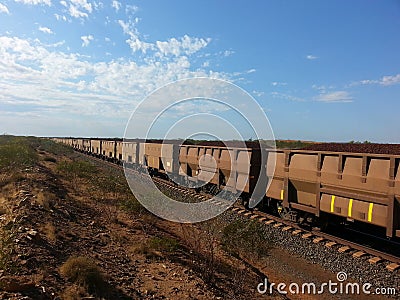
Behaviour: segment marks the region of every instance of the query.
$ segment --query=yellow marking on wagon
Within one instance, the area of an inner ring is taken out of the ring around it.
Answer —
[[[331,203],[330,212],[332,212],[333,214],[334,210],[335,196],[336,195],[332,195],[331,199]]]
[[[349,200],[348,209],[348,217],[352,217],[352,213],[353,199],[351,199]]]
[[[375,204],[371,203],[369,204],[368,215],[368,221],[371,222],[372,222],[372,221],[373,205]]]
[[[280,195],[281,200],[285,199],[284,198],[284,191],[282,188]]]

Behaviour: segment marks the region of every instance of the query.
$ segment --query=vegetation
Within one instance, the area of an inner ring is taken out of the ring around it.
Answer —
[[[60,271],[61,275],[67,278],[71,282],[84,287],[91,293],[98,293],[102,291],[105,285],[105,281],[103,276],[100,270],[93,260],[87,257],[80,256],[78,257],[71,257],[60,267]]]
[[[143,207],[135,197],[131,194],[132,195],[129,195],[125,198],[121,200],[120,204],[121,208],[128,212],[140,212],[144,211],[144,209]]]
[[[237,257],[254,259],[257,260],[268,255],[269,251],[273,245],[267,234],[266,234],[262,224],[253,220],[250,221],[246,220],[236,220],[227,225],[223,230],[222,234],[222,247],[228,252]]]
[[[90,163],[85,161],[80,160],[78,161],[72,161],[70,162],[66,161],[60,162],[58,166],[57,165],[57,169],[67,177],[71,179],[82,178],[89,178],[96,171],[96,167]]]
[[[31,166],[39,159],[35,150],[36,142],[35,138],[17,137],[4,135],[0,137],[0,169],[7,170],[12,170],[18,168]]]
[[[6,273],[13,273],[16,269],[16,265],[13,259],[14,254],[15,250],[15,240],[16,228],[13,221],[9,221],[7,224],[0,227],[0,270]]]
[[[103,190],[103,192],[112,194],[112,196],[116,197],[121,194],[126,195],[130,195],[131,193],[130,189],[126,182],[125,177],[121,176],[113,176],[104,172],[96,172],[96,176],[91,177],[91,183],[99,187]]]
[[[180,246],[178,241],[174,239],[167,237],[153,237],[139,245],[135,250],[135,252],[139,254],[143,254],[147,257],[145,258],[150,258],[158,256],[156,252],[167,253],[172,253],[176,251],[179,247]]]
[[[66,145],[59,143],[57,143],[49,139],[40,139],[38,147],[39,152],[40,151],[45,151],[54,155],[63,155],[72,154],[74,150],[70,147]]]
[[[166,237],[154,237],[150,239],[148,244],[151,249],[157,250],[163,252],[174,252],[179,248],[179,244],[178,241],[172,238]]]
[[[366,140],[363,142],[351,140],[352,141],[347,142],[350,144],[371,144],[371,142],[367,140]]]

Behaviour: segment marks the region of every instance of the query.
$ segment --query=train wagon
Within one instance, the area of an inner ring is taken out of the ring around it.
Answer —
[[[89,154],[99,157],[102,155],[102,141],[98,139],[91,139],[91,153]]]
[[[82,142],[82,151],[83,151],[88,154],[91,153],[91,140],[89,139],[83,139]]]
[[[102,157],[107,160],[112,161],[115,159],[116,149],[116,141],[112,140],[102,140]]]
[[[400,179],[399,166],[400,156],[377,154],[349,153],[338,152],[316,151],[286,150],[288,151],[277,151],[277,160],[274,178],[270,187],[266,192],[266,196],[278,200],[279,209],[286,213],[290,212],[290,216],[295,218],[302,215],[320,217],[327,214],[330,218],[337,217],[337,222],[343,221],[352,222],[356,221],[378,226],[384,228],[388,237],[400,237]]]
[[[114,156],[116,160],[119,164],[122,164],[123,160],[123,141],[115,141],[115,154]]]
[[[131,167],[136,166],[137,162],[138,164],[138,160],[137,158],[139,154],[138,152],[139,148],[138,146],[138,142],[134,141],[126,140],[122,142],[122,160],[126,165]]]
[[[220,147],[196,145],[184,145],[180,146],[179,159],[180,166],[178,175],[185,176],[191,181],[211,184],[219,190],[224,189],[231,192],[241,191],[247,194],[251,194],[259,177],[260,171],[260,149],[248,148]]]
[[[168,173],[172,177],[178,173],[178,158],[177,154],[179,150],[177,144],[158,143],[138,143],[138,161],[139,165],[143,166],[149,169],[151,173],[157,172],[164,173]]]

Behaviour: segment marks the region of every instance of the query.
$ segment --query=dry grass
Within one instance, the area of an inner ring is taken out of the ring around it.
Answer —
[[[138,245],[139,246],[134,247],[133,252],[137,254],[143,254],[147,258],[152,258],[160,256],[164,253],[172,253],[176,251],[180,246],[178,241],[174,239],[167,237],[153,237],[143,242]]]
[[[44,209],[48,211],[52,209],[57,198],[55,195],[49,192],[45,191],[40,191],[36,190],[34,193],[36,194],[35,201],[38,205],[42,206]]]
[[[10,212],[10,210],[8,206],[8,204],[5,198],[0,196],[0,216],[3,215],[4,215]]]
[[[105,281],[103,276],[100,270],[93,260],[87,257],[78,256],[80,257],[70,257],[60,268],[60,274],[67,278],[71,282],[78,285],[83,287],[89,292],[98,294],[103,292],[105,285]]]
[[[25,175],[18,171],[9,171],[1,172],[0,170],[0,188],[2,188],[10,184],[16,184],[20,182],[26,178]]]
[[[44,234],[47,238],[50,243],[56,243],[57,239],[57,232],[55,227],[52,223],[48,222],[41,227],[43,228],[41,228]]]
[[[97,174],[97,168],[92,164],[86,161],[79,160],[75,161],[62,161],[58,163],[57,168],[58,172],[64,177],[72,183],[74,189],[78,189],[78,183],[83,179],[87,181],[94,177],[93,174]]]
[[[7,222],[0,227],[0,270],[7,274],[11,274],[15,272],[17,268],[15,261],[13,260],[15,251],[15,239],[17,228],[16,224],[9,218]]]

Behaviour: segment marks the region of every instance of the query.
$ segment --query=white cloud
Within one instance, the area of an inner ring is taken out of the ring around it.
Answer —
[[[315,97],[315,100],[322,102],[330,103],[339,102],[351,102],[353,101],[353,97],[346,91],[334,91],[336,92],[322,93]]]
[[[89,45],[90,41],[92,41],[94,39],[92,35],[87,35],[89,36],[81,36],[82,42],[83,40],[82,47],[87,47]]]
[[[193,38],[185,35],[181,39],[172,38],[167,41],[156,41],[156,45],[161,55],[166,56],[170,55],[179,56],[183,54],[190,55],[194,53],[207,46],[211,39]]]
[[[63,40],[55,43],[43,45],[45,47],[54,48],[59,47],[65,44],[65,40]]]
[[[90,13],[92,12],[92,7],[91,3],[88,3],[87,0],[70,0],[72,5],[74,5],[83,9]]]
[[[305,101],[303,98],[297,97],[289,94],[276,92],[271,92],[270,95],[274,98],[283,99],[292,101],[296,101],[300,102]]]
[[[379,80],[362,80],[358,82],[356,82],[351,84],[351,86],[355,85],[359,85],[359,84],[363,85],[374,84],[379,84]]]
[[[131,37],[125,42],[129,45],[133,52],[140,51],[144,54],[151,50],[155,52],[155,56],[160,57],[165,57],[170,56],[179,57],[182,55],[189,55],[193,54],[197,52],[208,45],[211,39],[207,38],[207,39],[192,37],[185,35],[181,38],[172,38],[166,41],[157,41],[153,43],[146,42],[140,39],[140,35],[135,25],[139,22],[139,18],[135,18],[126,22],[122,20],[118,20],[118,23],[121,27],[124,33]]]
[[[47,115],[57,111],[62,114],[114,116],[127,118],[129,113],[140,100],[155,89],[168,83],[180,79],[194,77],[209,77],[229,79],[228,74],[198,69],[192,71],[190,59],[186,56],[172,57],[166,61],[161,58],[157,61],[157,57],[139,63],[124,59],[120,59],[107,62],[90,62],[79,54],[66,54],[53,47],[48,47],[37,41],[26,40],[16,37],[0,36],[0,104],[24,107],[28,106],[33,109]],[[81,39],[89,41],[93,40],[90,35]]]
[[[134,19],[134,21],[131,21],[125,22],[122,20],[118,20],[118,24],[122,27],[124,33],[130,36],[130,38],[125,42],[129,45],[133,52],[140,51],[145,54],[147,51],[155,48],[154,44],[148,43],[143,41],[139,39],[139,34],[135,26],[138,20]]]
[[[52,34],[53,33],[51,29],[46,27],[41,27],[41,26],[37,29],[39,29],[39,31],[49,34]]]
[[[225,50],[223,54],[225,57],[231,56],[231,55],[235,53],[234,51],[230,50]]]
[[[100,10],[104,8],[104,6],[103,2],[98,2],[94,1],[93,3],[95,10],[99,11]]]
[[[133,38],[126,40],[126,41],[132,50],[133,52],[140,51],[143,53],[145,53],[149,50],[154,48],[154,45],[150,43],[144,42],[137,38]]]
[[[55,18],[59,21],[60,20],[67,21],[67,19],[65,15],[54,14]]]
[[[126,9],[125,10],[126,14],[134,14],[140,9],[137,6],[133,5],[126,5]]]
[[[317,56],[312,55],[308,55],[305,57],[309,60],[314,60],[318,58]]]
[[[93,9],[92,4],[87,2],[87,0],[69,0],[69,2],[63,0],[59,2],[64,6],[68,8],[68,11],[69,15],[75,18],[88,18],[88,13],[92,13]]]
[[[113,2],[112,0],[112,7],[116,10],[114,11],[118,12],[121,6],[121,3],[118,1],[114,0]]]
[[[256,72],[256,69],[252,68],[254,69],[250,69],[245,72],[248,74]]]
[[[380,84],[378,85],[389,86],[399,84],[400,84],[400,74],[396,74],[398,75],[392,75],[384,76],[380,79],[379,80],[373,79],[369,79],[363,80],[356,82],[351,83],[350,86],[363,85]]]
[[[380,80],[380,84],[386,86],[391,85],[400,84],[400,74],[396,74],[398,75],[390,76],[385,76]]]
[[[288,84],[285,82],[272,82],[271,85],[274,86],[285,86]]]
[[[312,89],[318,90],[322,90],[323,91],[327,89],[326,86],[322,85],[318,85],[314,84],[312,85]]]
[[[49,0],[15,0],[16,2],[20,2],[26,4],[34,5],[43,4],[50,6],[51,6],[51,1]]]
[[[253,90],[252,92],[255,96],[260,97],[264,95],[265,93],[261,91],[259,91]]]
[[[3,5],[5,4],[0,3],[0,13],[3,13],[10,14],[8,9],[7,6]]]
[[[69,13],[72,17],[79,18],[88,18],[88,14],[79,10],[76,6],[71,5],[69,9]]]

